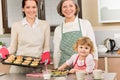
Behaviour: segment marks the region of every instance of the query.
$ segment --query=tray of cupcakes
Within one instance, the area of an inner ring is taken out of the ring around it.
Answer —
[[[34,68],[38,67],[41,67],[40,61],[42,60],[39,58],[27,56],[17,55],[16,56],[12,54],[8,56],[7,57],[7,58],[3,60],[2,59],[2,64],[13,65],[17,66],[30,67],[34,67],[32,68],[36,67]]]
[[[68,75],[69,71],[70,70],[60,70],[54,69],[50,72],[52,72],[52,76],[55,77],[65,76]]]

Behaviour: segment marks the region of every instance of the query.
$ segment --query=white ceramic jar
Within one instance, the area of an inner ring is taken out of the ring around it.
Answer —
[[[98,51],[99,53],[103,53],[107,52],[108,49],[103,45],[98,45]]]

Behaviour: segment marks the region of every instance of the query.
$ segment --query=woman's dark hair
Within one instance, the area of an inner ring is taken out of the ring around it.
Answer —
[[[29,1],[27,0],[22,0],[22,8],[24,8],[26,1]],[[38,1],[36,0],[32,0],[35,1],[37,6],[38,6]],[[23,17],[25,17],[26,16],[24,12],[23,13]]]
[[[57,11],[60,16],[65,17],[62,13],[62,6],[65,1],[68,1],[66,0],[60,0],[60,1],[57,7]],[[76,9],[75,16],[79,13],[80,9],[76,1],[74,0],[70,0],[73,1],[74,5],[75,3]]]

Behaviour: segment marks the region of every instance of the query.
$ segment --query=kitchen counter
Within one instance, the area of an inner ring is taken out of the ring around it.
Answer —
[[[99,58],[104,57],[120,57],[120,54],[117,54],[117,51],[113,51],[115,52],[102,53],[98,53]]]
[[[11,74],[10,73],[0,76],[0,80],[44,80],[43,77],[26,77],[25,74]],[[67,77],[53,77],[49,80],[62,80],[60,79],[65,80],[63,79],[68,80],[76,80],[76,78],[75,74],[70,74],[72,75],[68,75]],[[116,73],[103,73],[104,77],[104,79],[102,80],[117,80],[116,77]],[[87,75],[86,78],[86,80],[93,80],[93,79],[92,75],[93,77],[92,73],[91,75]]]

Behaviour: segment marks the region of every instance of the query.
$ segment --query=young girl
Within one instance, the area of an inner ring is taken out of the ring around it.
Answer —
[[[86,37],[82,37],[80,38],[76,41],[76,42],[74,46],[74,50],[79,54],[73,54],[70,59],[69,59],[62,65],[58,68],[58,70],[62,70],[68,67],[69,66],[73,66],[73,68],[68,72],[71,73],[75,73],[77,71],[84,71],[88,73],[91,73],[93,71],[95,64],[93,56],[94,48],[93,43],[90,38]]]

